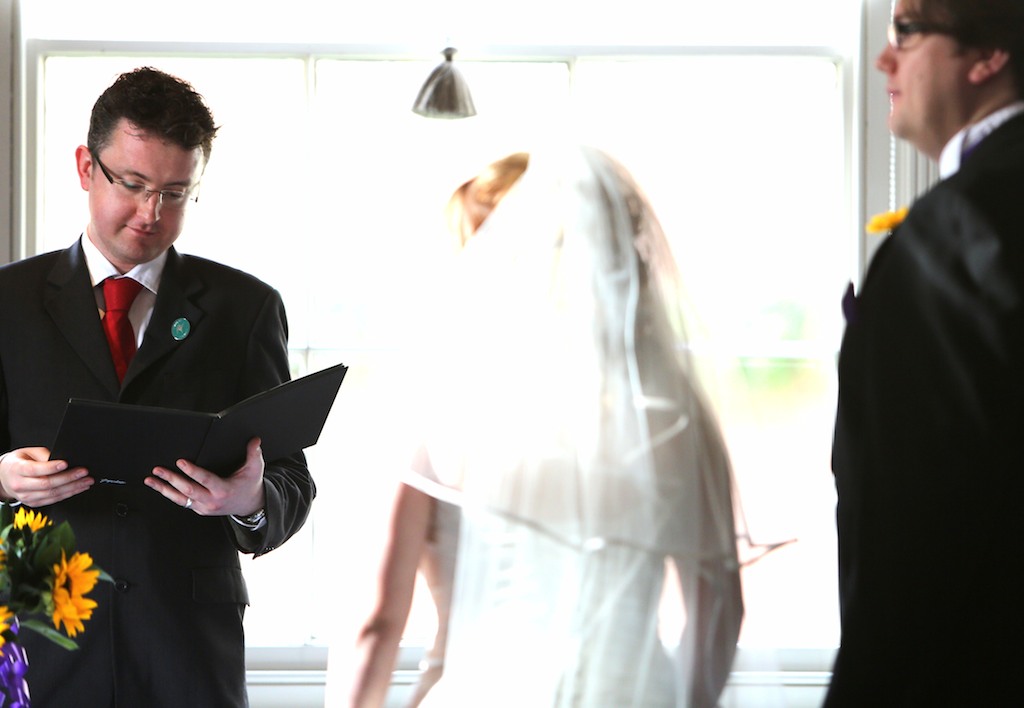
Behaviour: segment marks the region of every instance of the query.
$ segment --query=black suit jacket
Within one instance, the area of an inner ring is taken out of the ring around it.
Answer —
[[[79,638],[80,650],[70,653],[29,632],[23,632],[30,662],[28,681],[36,708],[127,706],[209,707],[246,706],[242,619],[248,599],[237,552],[265,553],[280,545],[303,526],[316,490],[301,454],[267,462],[265,477],[267,525],[257,533],[246,531],[226,517],[206,518],[175,505],[142,484],[146,469],[125,475],[128,485],[97,483],[88,492],[40,510],[57,523],[66,519],[72,524],[80,548],[116,580],[99,584],[93,594],[99,605]],[[41,255],[0,268],[0,450],[51,445],[69,396],[213,412],[289,379],[285,310],[278,292],[248,274],[170,250],[152,315],[144,340],[120,387],[107,348],[81,247],[78,243],[68,250]],[[183,316],[191,325],[191,334],[179,342],[171,336],[171,323]]]
[[[837,486],[842,639],[826,706],[914,706],[1021,705],[1024,691],[1017,674],[1024,663],[1024,563],[1020,534],[1024,491],[1024,116],[1018,116],[991,133],[964,161],[959,171],[916,201],[903,224],[883,244],[873,260],[845,332],[839,360],[839,395],[832,464]]]

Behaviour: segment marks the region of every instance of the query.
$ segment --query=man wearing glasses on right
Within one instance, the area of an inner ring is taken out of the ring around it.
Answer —
[[[832,459],[836,483],[842,637],[825,706],[1024,706],[1024,567],[1024,213],[1024,0],[901,0],[895,7],[888,44],[875,63],[886,76],[891,100],[890,129],[940,165],[941,182],[913,203],[905,219],[879,247],[856,299],[846,308],[847,324],[839,360],[839,397]]]

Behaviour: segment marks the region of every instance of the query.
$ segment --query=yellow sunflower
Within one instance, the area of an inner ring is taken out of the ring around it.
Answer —
[[[905,206],[895,211],[889,211],[874,215],[867,223],[865,230],[868,234],[877,234],[889,232],[896,228],[905,218],[908,212],[908,207]]]
[[[6,641],[2,634],[2,633],[7,631],[10,627],[10,621],[14,615],[7,605],[0,605],[0,648],[4,645]]]
[[[84,631],[84,621],[91,618],[92,611],[98,604],[84,596],[96,585],[99,575],[99,570],[91,570],[92,560],[89,554],[76,552],[69,561],[62,550],[62,562],[53,566],[54,573],[53,590],[53,613],[52,618],[55,628],[59,629],[63,621],[65,634],[74,638],[78,632]]]
[[[33,510],[29,510],[22,506],[18,508],[14,520],[14,528],[19,529],[28,526],[32,532],[37,532],[42,528],[53,523],[47,517]]]

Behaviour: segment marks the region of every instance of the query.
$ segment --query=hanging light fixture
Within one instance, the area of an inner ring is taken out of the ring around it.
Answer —
[[[466,80],[452,62],[456,49],[449,47],[442,50],[445,60],[432,71],[420,91],[413,106],[413,112],[426,117],[451,119],[470,117],[477,114]]]

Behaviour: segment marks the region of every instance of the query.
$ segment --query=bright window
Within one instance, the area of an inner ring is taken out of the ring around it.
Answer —
[[[673,246],[687,288],[696,305],[712,354],[736,365],[713,384],[723,405],[720,410],[754,541],[765,543],[799,539],[744,572],[746,615],[741,644],[831,647],[838,639],[833,488],[828,466],[835,398],[834,368],[842,321],[837,303],[851,267],[847,254],[844,136],[840,74],[836,63],[828,57],[760,57],[706,56],[639,61],[587,61],[578,63],[574,86],[579,112],[591,116],[588,139],[623,159],[649,194]]]
[[[410,102],[431,63],[282,58],[52,57],[45,64],[39,251],[65,247],[81,232],[86,200],[73,175],[73,148],[84,141],[89,105],[118,71],[149,62],[186,77],[206,96],[222,129],[179,248],[249,270],[281,289],[289,311],[296,374],[341,361],[353,367],[320,444],[308,453],[320,491],[312,523],[282,550],[246,565],[254,603],[246,620],[250,643],[273,645],[326,641],[328,629],[318,608],[336,606],[339,573],[350,617],[334,617],[341,632],[357,623],[369,605],[389,494],[408,454],[403,381],[422,372],[408,370],[409,354],[438,343],[415,341],[417,293],[431,287],[431,266],[449,253],[441,210],[452,189],[493,157],[528,146],[547,131],[550,118],[578,124],[580,136],[619,157],[646,188],[669,236],[708,335],[723,356],[740,363],[721,383],[724,421],[756,541],[800,540],[746,571],[748,616],[744,641],[827,647],[836,641],[833,517],[828,459],[833,398],[832,371],[840,324],[836,302],[851,266],[846,260],[842,97],[836,64],[830,57],[688,57],[578,60],[571,75],[569,62],[468,63],[463,67],[482,115],[467,122],[429,121],[410,113]],[[432,630],[429,611],[409,628],[418,639]],[[289,623],[280,623],[280,607],[291,607]]]

